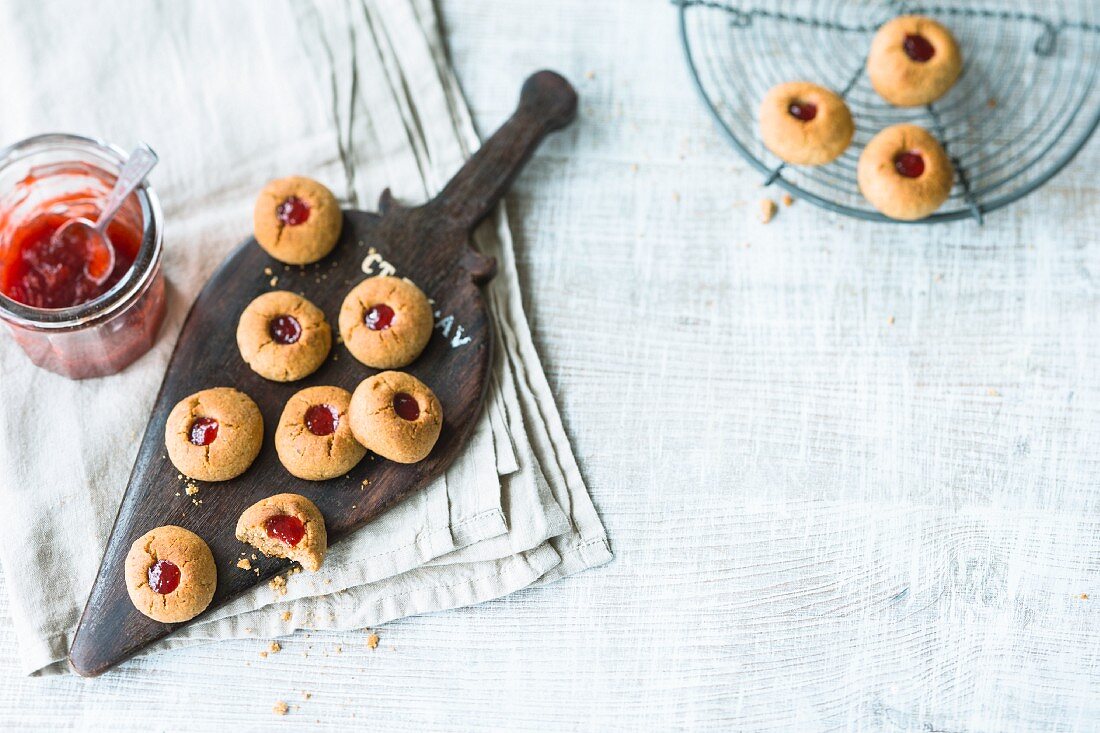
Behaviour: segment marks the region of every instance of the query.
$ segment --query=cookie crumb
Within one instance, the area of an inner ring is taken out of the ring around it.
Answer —
[[[987,102],[987,107],[991,109],[996,108],[998,104],[996,98],[990,98]]]
[[[987,389],[987,395],[991,397],[997,397],[1001,396],[999,391],[993,387]]]
[[[277,701],[273,707],[273,711],[275,714],[285,716],[289,712],[289,708],[288,704],[284,701]]]
[[[286,579],[282,576],[276,576],[268,584],[271,589],[278,595],[286,595],[287,591],[286,584]]]
[[[638,164],[634,163],[635,164],[631,164],[629,169],[631,173],[637,173],[639,169],[639,168]]]
[[[372,632],[367,639],[367,645],[371,650],[376,649],[379,643],[380,639],[378,635]]]
[[[289,611],[284,611],[281,615],[281,619],[284,621],[290,621],[292,617],[292,613]]]
[[[269,284],[272,288],[273,287],[277,286],[279,280],[278,276],[274,276],[270,279]]]
[[[681,199],[679,192],[673,192],[672,194],[672,198],[674,202],[679,203]]]
[[[242,558],[237,561],[236,566],[241,569],[246,570],[252,570],[251,562],[246,558]]]
[[[259,656],[266,659],[268,656],[268,652],[266,651],[259,651]]]
[[[265,267],[263,271],[265,275],[269,277],[273,275],[273,271],[272,271],[271,267]]]
[[[188,496],[193,496],[199,493],[199,489],[197,485],[193,483],[188,483],[185,487],[185,491]]]
[[[595,72],[592,70],[588,70],[590,71],[586,71],[584,75],[586,79],[591,80],[595,78]]]
[[[781,200],[785,207],[790,207],[795,201],[792,196],[788,193],[784,193]]]
[[[342,654],[342,646],[339,646],[339,645],[335,647],[335,653],[340,654]]]
[[[769,198],[761,199],[760,206],[760,219],[762,223],[767,224],[773,219],[778,209],[777,205],[774,200]]]
[[[270,646],[270,653],[279,653],[282,649],[281,645],[277,642],[272,642]]]
[[[312,693],[304,691],[302,692],[303,700],[307,700],[311,699],[312,695]]]
[[[1080,593],[1080,599],[1083,600],[1088,600],[1090,596],[1086,593],[1082,593],[1081,595]]]
[[[890,315],[887,321],[888,325],[894,325],[896,321],[895,316]]]

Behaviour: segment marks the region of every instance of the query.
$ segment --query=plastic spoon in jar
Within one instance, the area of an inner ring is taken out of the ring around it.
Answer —
[[[115,264],[115,250],[107,234],[108,226],[126,200],[142,183],[159,159],[155,152],[147,144],[141,143],[131,153],[119,173],[113,188],[104,201],[99,215],[94,223],[83,217],[74,218],[55,231],[50,241],[54,247],[63,246],[76,250],[83,245],[86,253],[84,272],[86,277],[97,285],[104,283],[113,271]]]

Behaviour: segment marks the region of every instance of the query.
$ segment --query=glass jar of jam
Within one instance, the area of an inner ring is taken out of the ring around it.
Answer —
[[[54,242],[50,235],[71,218],[83,217],[94,222],[127,156],[121,149],[99,140],[64,133],[35,136],[0,150],[0,318],[34,364],[75,380],[117,373],[150,349],[154,344],[165,313],[165,284],[161,269],[163,218],[158,198],[147,182],[133,193],[110,224],[107,232],[115,251],[115,267],[105,280],[97,283],[86,274],[86,252],[73,250],[69,241]]]

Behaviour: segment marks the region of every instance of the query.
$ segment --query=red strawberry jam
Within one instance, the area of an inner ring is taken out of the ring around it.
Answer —
[[[304,536],[305,530],[303,522],[296,517],[288,515],[277,515],[269,518],[263,523],[268,536],[279,540],[292,547],[296,546]]]
[[[400,392],[395,394],[392,401],[393,407],[398,416],[407,421],[413,421],[417,420],[420,414],[420,408],[415,398],[407,393]]]
[[[190,442],[197,446],[208,446],[216,440],[218,435],[219,424],[217,420],[207,417],[200,417],[193,422],[190,428]]]
[[[921,63],[929,61],[935,55],[935,50],[933,46],[925,37],[918,34],[910,34],[905,37],[903,44],[904,51],[908,57],[914,61]]]
[[[923,174],[925,167],[923,157],[917,151],[908,151],[900,154],[894,159],[895,168],[900,175],[910,178],[918,178]]]
[[[794,101],[789,105],[788,110],[789,114],[797,119],[806,122],[813,120],[816,116],[817,112],[817,106],[811,102]]]
[[[66,214],[47,211],[15,229],[0,253],[0,291],[13,300],[37,308],[66,308],[84,303],[102,295],[115,285],[132,266],[141,244],[141,231],[125,224],[121,218],[114,219],[108,226],[108,236],[115,251],[115,265],[102,284],[96,284],[89,276],[99,266],[92,259],[103,250],[99,247],[91,247],[85,238],[74,236],[53,241],[53,234],[72,218]]]
[[[283,345],[291,345],[298,342],[302,334],[302,329],[298,320],[292,316],[286,315],[279,315],[269,321],[268,328],[271,338],[277,343]]]
[[[370,330],[383,330],[387,329],[391,326],[395,313],[393,309],[389,306],[384,304],[378,304],[373,306],[366,312],[364,320]]]
[[[333,434],[338,426],[339,420],[337,412],[332,406],[325,404],[311,405],[306,411],[304,421],[309,431],[318,436],[325,436]]]
[[[147,575],[150,588],[155,592],[162,595],[170,593],[178,587],[181,577],[181,571],[175,564],[167,560],[159,560],[149,568]]]
[[[310,207],[305,201],[296,196],[289,196],[280,203],[276,209],[276,216],[282,223],[288,226],[297,226],[303,224],[309,219],[310,213]]]

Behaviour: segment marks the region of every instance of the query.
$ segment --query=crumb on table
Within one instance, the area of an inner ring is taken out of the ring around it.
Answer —
[[[292,617],[292,613],[289,611],[284,611],[281,615],[281,619],[284,621],[290,621]]]
[[[376,649],[378,645],[380,640],[379,636],[375,633],[371,633],[367,639],[367,645],[371,650]]]
[[[784,206],[789,207],[794,203],[793,197],[788,193],[784,193],[781,200]]]
[[[242,558],[237,561],[236,566],[241,569],[248,570],[252,570],[251,562],[246,558]]]
[[[271,589],[278,595],[286,595],[287,591],[286,584],[286,579],[282,576],[276,576],[268,584]]]
[[[270,653],[277,653],[281,651],[282,647],[278,642],[272,641],[270,647]]]
[[[773,219],[778,209],[777,205],[774,200],[769,198],[761,199],[760,206],[760,219],[762,223],[767,224]]]
[[[277,701],[273,707],[273,712],[278,715],[286,715],[289,710],[288,704],[284,701]]]

